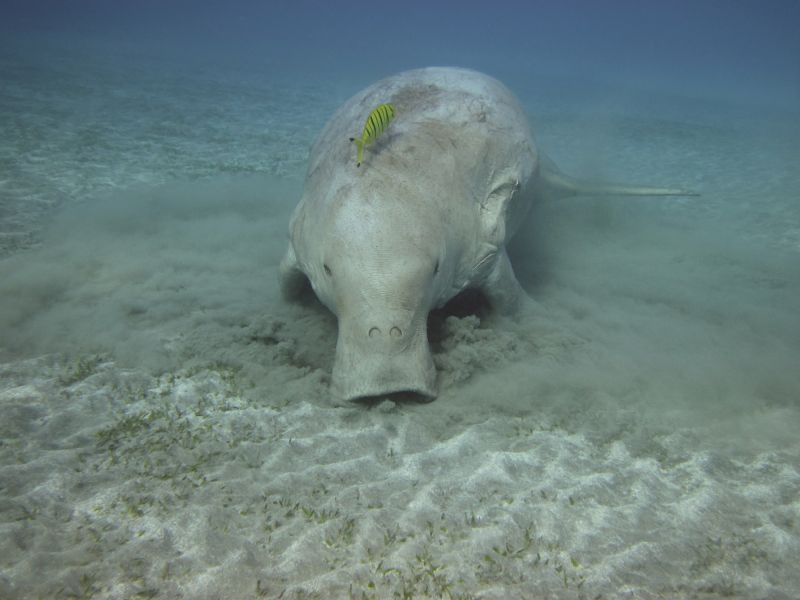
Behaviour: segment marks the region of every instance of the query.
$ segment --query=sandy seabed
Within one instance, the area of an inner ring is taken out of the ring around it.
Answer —
[[[679,184],[702,191],[700,200],[579,199],[537,206],[512,250],[517,273],[532,298],[516,319],[499,318],[474,298],[432,315],[429,330],[440,379],[441,396],[427,405],[394,398],[334,409],[327,390],[336,334],[336,321],[311,298],[294,307],[279,300],[276,278],[289,213],[300,192],[305,149],[342,94],[325,88],[272,89],[261,83],[152,76],[147,68],[120,81],[100,62],[90,71],[66,63],[24,70],[2,65],[11,85],[1,108],[18,133],[3,140],[0,157],[15,168],[2,180],[4,249],[0,278],[0,598],[763,598],[796,598],[800,592],[800,437],[800,297],[797,122],[721,108],[704,112],[687,100],[685,120],[660,113],[621,117],[602,102],[568,111],[519,89],[545,148],[567,171],[638,183]],[[143,89],[157,101],[136,101]]]

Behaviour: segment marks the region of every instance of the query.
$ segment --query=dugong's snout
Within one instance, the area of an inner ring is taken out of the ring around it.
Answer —
[[[411,392],[433,399],[436,395],[436,372],[427,338],[427,315],[417,319],[404,311],[377,319],[340,319],[336,353],[332,377],[332,393],[343,401],[400,392]]]

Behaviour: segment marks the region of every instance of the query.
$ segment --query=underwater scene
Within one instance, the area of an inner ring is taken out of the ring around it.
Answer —
[[[0,6],[0,599],[576,599],[794,599],[800,596],[800,37],[800,3],[789,0],[440,1],[395,3],[373,1],[5,0]]]

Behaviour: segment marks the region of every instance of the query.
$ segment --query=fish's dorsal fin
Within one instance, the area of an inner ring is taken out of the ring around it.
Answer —
[[[547,157],[541,154],[540,159],[538,183],[543,193],[549,197],[562,198],[580,195],[635,196],[699,196],[699,193],[678,188],[626,185],[578,179],[565,174]]]

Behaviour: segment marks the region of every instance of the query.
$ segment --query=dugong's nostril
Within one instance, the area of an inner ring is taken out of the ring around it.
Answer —
[[[376,326],[372,326],[368,331],[368,336],[371,338],[376,338],[382,335],[382,330]],[[403,333],[401,329],[397,326],[393,326],[389,331],[389,335],[393,338],[398,338],[402,337]]]

